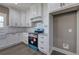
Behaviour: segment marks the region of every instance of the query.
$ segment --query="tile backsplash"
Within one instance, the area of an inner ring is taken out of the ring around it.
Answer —
[[[1,28],[0,31],[0,33],[8,33],[19,32],[27,32],[26,28],[22,28],[14,27],[4,27],[6,28]]]

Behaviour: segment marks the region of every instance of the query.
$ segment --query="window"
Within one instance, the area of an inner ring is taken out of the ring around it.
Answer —
[[[2,16],[0,16],[0,27],[4,27],[4,17]]]
[[[6,22],[7,18],[6,16],[8,15],[4,13],[0,13],[0,27],[5,27],[6,25],[7,20]]]

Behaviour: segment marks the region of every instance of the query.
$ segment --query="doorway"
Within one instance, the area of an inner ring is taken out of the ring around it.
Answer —
[[[76,20],[77,16],[76,15],[76,11],[72,11],[74,12],[70,12],[56,15],[53,16],[53,46],[58,48],[66,50],[72,52],[76,53],[76,47],[77,33],[77,24],[76,26],[77,22],[77,18]]]

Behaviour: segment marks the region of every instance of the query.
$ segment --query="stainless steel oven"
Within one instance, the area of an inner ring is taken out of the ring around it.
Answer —
[[[28,39],[28,43],[29,47],[30,47],[35,50],[39,49],[38,48],[38,34],[36,33],[29,33]]]

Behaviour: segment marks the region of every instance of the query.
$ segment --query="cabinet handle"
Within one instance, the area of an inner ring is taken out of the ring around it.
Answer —
[[[43,39],[45,37],[40,37]]]
[[[41,47],[39,48],[43,49],[45,48]]]
[[[44,43],[42,40],[41,43]]]

